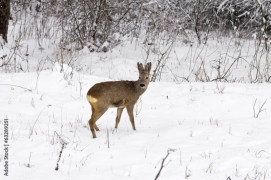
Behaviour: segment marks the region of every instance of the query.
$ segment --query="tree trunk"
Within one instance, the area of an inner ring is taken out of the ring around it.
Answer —
[[[0,34],[3,38],[6,43],[7,41],[8,25],[9,20],[10,16],[10,0],[0,0]]]

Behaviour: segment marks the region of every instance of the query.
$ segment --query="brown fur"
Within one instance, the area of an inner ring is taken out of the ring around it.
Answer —
[[[134,106],[140,96],[144,93],[148,86],[150,80],[149,76],[151,68],[151,63],[149,62],[144,68],[141,63],[137,63],[139,72],[139,79],[136,81],[114,81],[98,83],[93,86],[87,93],[87,101],[91,104],[92,110],[92,114],[91,118],[89,122],[90,129],[94,138],[96,138],[95,130],[97,131],[99,130],[95,122],[106,112],[108,108],[113,107],[117,107],[117,114],[115,128],[117,128],[120,121],[121,115],[124,108],[126,108],[132,125],[133,129],[136,130],[134,122],[134,117],[133,112]]]

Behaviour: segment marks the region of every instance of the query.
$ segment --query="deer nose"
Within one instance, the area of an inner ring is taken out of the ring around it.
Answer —
[[[145,84],[140,84],[141,87],[145,87]]]

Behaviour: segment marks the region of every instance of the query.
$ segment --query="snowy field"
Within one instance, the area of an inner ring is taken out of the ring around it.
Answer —
[[[126,111],[124,112],[118,130],[114,129],[116,109],[110,109],[96,122],[100,129],[97,133],[97,138],[93,139],[87,123],[91,115],[91,109],[85,97],[88,90],[93,84],[109,79],[91,75],[75,72],[72,78],[60,73],[57,63],[53,69],[41,71],[39,75],[35,72],[0,74],[0,99],[1,137],[3,137],[3,119],[8,118],[9,134],[9,177],[4,176],[1,169],[0,179],[21,180],[35,180],[49,179],[53,180],[70,179],[134,179],[154,179],[159,171],[163,159],[170,153],[164,162],[164,166],[158,179],[223,180],[242,180],[246,179],[265,180],[271,179],[271,84],[221,83],[184,83],[164,82],[150,83],[149,87],[137,104],[135,110],[135,121],[137,130],[133,131]],[[131,62],[130,70],[124,67],[119,71],[127,73],[132,72],[126,79],[137,80],[136,62]],[[63,140],[66,144],[59,163],[59,171],[55,170]],[[2,150],[0,156],[1,168],[3,169],[4,154]]]

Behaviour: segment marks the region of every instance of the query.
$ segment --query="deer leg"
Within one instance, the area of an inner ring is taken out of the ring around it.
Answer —
[[[96,110],[92,111],[92,115],[90,121],[89,119],[89,124],[91,132],[92,132],[93,138],[96,138],[96,134],[94,129],[95,127],[95,129],[98,128],[96,124],[96,121],[106,112],[108,108],[104,108],[102,109],[94,109]]]
[[[96,122],[94,125],[94,129],[97,131],[99,131],[99,129],[97,125],[96,126]],[[92,114],[94,114],[95,109],[94,108],[92,104],[91,103]],[[90,118],[89,122],[91,120]]]
[[[133,130],[136,130],[134,120],[133,110],[134,108],[134,104],[130,105],[129,104],[126,108],[130,119],[131,125],[132,123]]]
[[[116,121],[115,128],[118,128],[118,125],[120,121],[121,115],[123,111],[124,108],[117,108],[117,114]]]
[[[99,129],[97,125],[96,126],[96,122],[94,125],[94,129],[97,131],[99,131]],[[92,104],[91,103],[92,113],[93,114],[95,110]]]
[[[97,125],[96,126],[96,122],[94,125],[94,129],[97,131],[99,131],[99,129]]]

